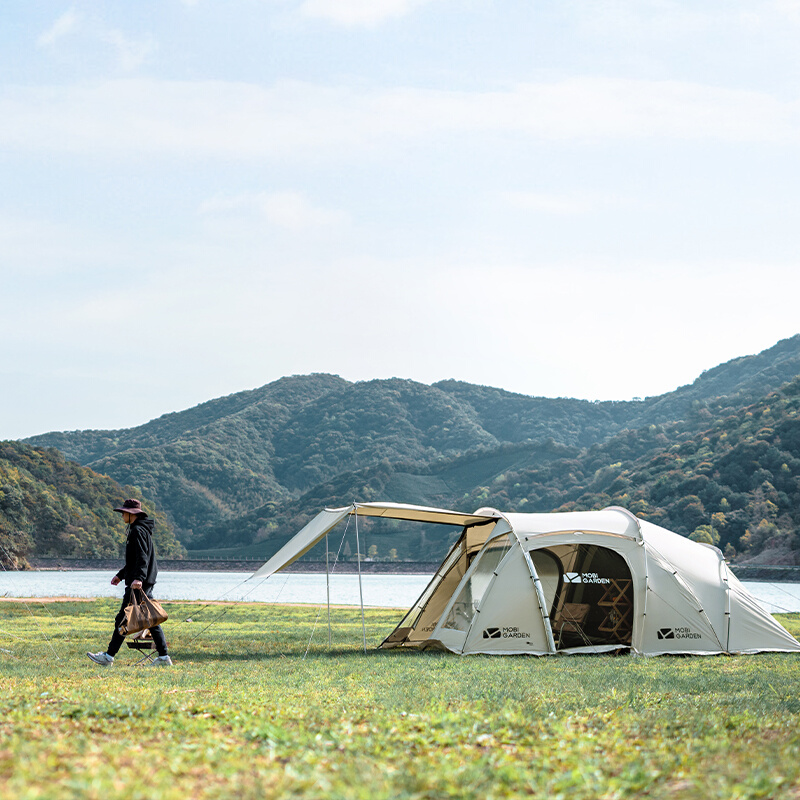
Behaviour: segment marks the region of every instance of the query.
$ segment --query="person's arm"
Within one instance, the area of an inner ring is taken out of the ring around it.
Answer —
[[[142,589],[142,581],[137,579],[131,582],[131,588],[136,589]],[[111,580],[111,584],[115,586],[119,584],[121,579],[119,574],[116,574]]]

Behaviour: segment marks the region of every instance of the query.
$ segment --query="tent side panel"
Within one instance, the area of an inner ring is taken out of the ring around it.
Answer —
[[[724,563],[719,550],[696,542],[650,523],[642,522],[649,553],[667,563],[676,570],[703,608],[719,637],[724,649],[727,636],[726,612],[727,608],[727,586],[724,580]]]
[[[721,583],[712,610],[713,616],[718,617],[716,625],[712,624],[709,614],[698,599],[693,587],[675,573],[675,568],[657,554],[648,557],[648,591],[646,615],[641,633],[639,650],[645,655],[690,653],[705,654],[726,652],[727,627],[724,612],[724,590]],[[720,604],[722,609],[718,614],[713,610]],[[708,597],[708,590],[706,586],[701,594]],[[719,571],[715,565],[714,574],[718,576]]]
[[[729,572],[729,582],[731,589],[731,618],[729,651],[734,652],[783,651],[800,652],[800,643],[767,612],[756,601],[733,574]]]
[[[464,654],[489,653],[519,653],[548,654],[552,652],[544,626],[541,610],[533,579],[520,547],[513,547],[499,566],[495,577],[482,599],[464,645]]]

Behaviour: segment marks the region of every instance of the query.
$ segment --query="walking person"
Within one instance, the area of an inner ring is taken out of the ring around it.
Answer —
[[[125,565],[111,580],[111,585],[117,585],[124,580],[125,589],[121,607],[115,619],[114,630],[106,652],[87,653],[88,657],[96,663],[105,666],[111,666],[117,653],[123,644],[124,638],[119,632],[119,627],[125,619],[125,609],[130,603],[132,590],[140,589],[151,599],[158,571],[155,549],[153,538],[154,523],[142,509],[140,501],[135,499],[129,499],[113,511],[120,512],[127,527],[125,555]],[[168,653],[166,640],[160,625],[149,629],[158,654],[152,666],[172,666],[172,661]]]

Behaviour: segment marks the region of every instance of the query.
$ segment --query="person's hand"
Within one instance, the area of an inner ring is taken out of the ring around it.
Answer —
[[[134,580],[131,584],[131,588],[134,589],[141,589],[142,587],[142,581],[140,580]]]
[[[120,582],[120,578],[116,575],[114,575],[111,580],[111,585],[117,586]]]

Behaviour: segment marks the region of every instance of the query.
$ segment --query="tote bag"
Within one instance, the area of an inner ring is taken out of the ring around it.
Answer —
[[[150,598],[141,590],[134,588],[131,592],[131,601],[125,609],[125,618],[119,628],[120,635],[124,636],[157,626],[168,619],[167,613],[158,602]]]

